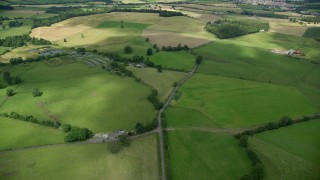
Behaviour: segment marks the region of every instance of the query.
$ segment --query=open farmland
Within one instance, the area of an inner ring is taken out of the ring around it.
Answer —
[[[320,125],[319,119],[314,121],[306,122],[283,128],[280,129],[262,133],[250,138],[250,144],[254,149],[262,158],[261,158],[266,167],[267,178],[279,178],[290,179],[294,178],[309,179],[315,179],[320,176],[320,155],[319,151],[320,145],[318,140],[320,137],[319,131]]]
[[[172,91],[174,87],[173,85],[175,81],[176,82],[180,81],[185,74],[186,73],[173,71],[163,70],[160,74],[156,69],[150,68],[138,69],[140,68],[129,67],[128,69],[132,71],[136,77],[140,79],[147,84],[151,86],[158,91],[158,95],[160,100],[164,102],[168,97]]]
[[[7,100],[0,108],[0,112],[9,112],[14,111],[24,115],[32,115],[39,119],[47,119],[58,120],[61,122],[88,128],[95,132],[110,131],[122,128],[125,129],[133,129],[137,122],[150,122],[156,113],[152,105],[146,98],[151,92],[151,88],[137,83],[131,78],[125,77],[121,77],[104,72],[100,69],[95,68],[91,68],[84,64],[80,63],[75,63],[54,67],[50,67],[44,63],[36,63],[38,64],[16,66],[10,70],[13,75],[18,75],[26,82],[15,90],[17,94]],[[40,88],[44,93],[41,97],[33,98],[31,92],[34,87]],[[4,95],[6,89],[1,89],[2,101],[6,98]],[[42,73],[42,77],[37,75]],[[18,102],[19,106],[15,106]]]
[[[297,87],[303,94],[319,108],[320,106],[319,102],[320,98],[318,91],[319,85],[319,67],[306,61],[300,60],[282,55],[275,54],[262,49],[243,46],[238,45],[227,40],[223,42],[217,42],[195,50],[196,52],[204,57],[205,61],[200,66],[198,70],[201,73],[238,78],[256,81],[286,85]],[[224,53],[232,48],[233,53]]]
[[[251,165],[244,150],[239,147],[237,141],[231,136],[227,134],[217,134],[204,132],[182,131],[175,131],[173,132],[169,131],[168,134],[170,161],[169,163],[172,179],[238,179],[251,171]]]
[[[320,27],[309,27],[303,35],[305,37],[314,38],[318,38],[319,40],[320,36]]]
[[[181,89],[181,97],[176,101],[171,104],[175,107],[188,108],[209,117],[207,118],[214,122],[208,123],[203,123],[206,125],[217,124],[223,127],[247,127],[267,123],[267,122],[279,120],[283,116],[287,116],[296,117],[315,113],[318,109],[305,97],[296,89],[292,87],[283,86],[264,83],[260,83],[244,80],[208,75],[197,74],[184,85]],[[177,119],[174,110],[169,113],[167,120],[171,125],[170,121],[181,126],[189,126],[194,125],[191,119],[183,121],[178,118]],[[177,111],[178,114],[181,112]]]
[[[0,129],[1,133],[0,140],[1,142],[0,147],[0,151],[9,149],[14,148],[33,146],[49,144],[64,143],[64,133],[57,129],[51,127],[47,127],[26,122],[19,120],[12,119],[1,117],[0,120]]]
[[[156,137],[152,135],[133,141],[131,146],[122,150],[121,152],[116,155],[110,153],[107,148],[107,144],[86,144],[62,145],[38,148],[2,153],[0,155],[0,179],[73,179],[129,179],[154,180],[159,179],[158,154],[157,149],[157,142]]]
[[[32,31],[32,36],[49,40],[65,47],[85,47],[91,49],[96,49],[99,51],[105,51],[119,54],[126,56],[123,52],[123,47],[126,45],[131,45],[135,54],[144,55],[150,44],[146,43],[141,36],[142,30],[151,25],[159,21],[164,18],[158,16],[158,14],[148,14],[148,17],[143,13],[108,13],[106,14],[93,15],[79,18],[79,17],[72,18],[62,22],[55,24],[50,27],[43,27],[37,28]]]

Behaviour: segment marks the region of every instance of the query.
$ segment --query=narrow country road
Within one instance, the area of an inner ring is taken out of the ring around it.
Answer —
[[[171,93],[169,97],[163,106],[160,110],[158,114],[158,126],[156,130],[158,132],[159,136],[160,157],[161,159],[161,170],[162,180],[166,180],[166,176],[165,161],[163,137],[162,120],[162,114],[175,96],[182,84],[186,82],[195,72],[197,68],[197,65],[195,64],[190,72],[178,82],[176,86]]]

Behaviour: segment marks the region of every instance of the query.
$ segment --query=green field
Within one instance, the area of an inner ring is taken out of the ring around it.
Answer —
[[[204,132],[177,131],[175,132],[168,132],[169,140],[170,168],[172,179],[238,179],[245,174],[251,173],[251,164],[245,152],[238,144],[237,140],[231,136],[226,134],[216,134]]]
[[[320,72],[318,66],[305,61],[292,58],[283,55],[279,55],[259,48],[247,47],[232,43],[229,41],[219,41],[197,49],[194,51],[203,56],[205,61],[198,67],[198,72],[209,74],[246,79],[256,81],[292,86],[296,87],[316,105],[320,108],[320,95],[318,92],[320,83]],[[232,50],[232,53],[225,53],[231,50]]]
[[[150,57],[150,60],[156,64],[158,65],[162,65],[164,68],[175,69],[179,70],[190,71],[192,68],[194,64],[195,60],[195,56],[192,55],[184,51],[181,51],[177,52],[162,52],[156,53]]]
[[[166,122],[168,127],[216,127],[220,127],[211,117],[204,113],[192,108],[182,107],[171,106],[166,109],[165,113],[166,117]]]
[[[62,145],[24,150],[4,153],[0,153],[0,179],[129,179],[154,180],[159,179],[158,154],[157,147],[157,141],[155,136],[148,136],[134,141],[130,147],[123,149],[119,154],[111,154],[107,148],[107,144],[89,144],[67,145]]]
[[[99,68],[92,68],[82,63],[75,63],[54,67],[50,67],[44,63],[40,63],[29,65],[20,65],[8,70],[14,75],[19,75],[25,83],[16,89],[17,94],[6,101],[0,108],[0,112],[9,112],[14,111],[24,115],[32,115],[40,119],[51,119],[58,120],[63,123],[68,123],[82,127],[86,127],[96,132],[106,132],[118,129],[133,129],[137,122],[150,122],[156,113],[152,105],[146,98],[151,93],[151,88],[141,84],[137,83],[134,79],[110,74]],[[37,86],[44,94],[40,97],[34,98],[31,92]],[[1,89],[0,94],[4,99],[6,89]]]
[[[318,27],[309,27],[306,31],[303,36],[305,37],[314,38],[320,38],[320,28]]]
[[[320,175],[320,155],[319,151],[320,145],[319,141],[320,135],[319,131],[320,125],[320,120],[315,120],[313,121],[300,123],[287,127],[276,130],[265,132],[257,135],[250,139],[250,144],[261,158],[266,170],[267,175],[267,179],[279,179],[280,177],[283,179],[317,179]]]
[[[17,36],[27,34],[31,31],[31,26],[29,25],[25,25],[20,27],[15,27],[3,29],[0,29],[0,39],[2,39],[6,37],[13,36]]]
[[[156,69],[152,68],[145,68],[141,69],[132,67],[130,66],[131,67],[126,68],[133,72],[136,77],[141,79],[142,81],[156,89],[158,92],[159,99],[164,102],[168,97],[174,88],[173,83],[176,82],[180,81],[186,74],[182,72],[171,71],[163,70],[160,74]]]
[[[1,142],[0,147],[0,151],[12,148],[26,147],[30,146],[43,145],[48,144],[63,143],[65,134],[60,130],[49,127],[33,124],[31,123],[13,119],[5,118],[1,117],[0,120],[0,129],[1,133],[0,140]]]
[[[127,28],[139,29],[143,29],[147,28],[150,24],[135,23],[131,22],[112,21],[105,21],[103,22],[96,27],[99,28],[122,28],[121,26],[123,26],[123,28]]]
[[[283,116],[297,117],[304,115],[309,115],[317,112],[317,110],[310,101],[299,92],[296,88],[265,83],[261,83],[250,81],[216,76],[197,74],[184,84],[181,89],[181,96],[177,101],[172,103],[172,107],[187,108],[191,109],[208,117],[209,118],[204,119],[202,125],[207,126],[211,124],[217,124],[224,127],[245,127],[269,122],[278,120]],[[184,120],[179,119],[179,110],[176,116],[175,112],[170,112],[167,120],[169,125],[172,120],[172,125],[187,126],[193,125],[195,124],[192,119],[188,120]],[[195,122],[199,121],[196,117]],[[186,118],[192,118],[192,116]]]
[[[0,46],[0,56],[2,54],[8,50],[12,49],[10,47],[6,47]]]

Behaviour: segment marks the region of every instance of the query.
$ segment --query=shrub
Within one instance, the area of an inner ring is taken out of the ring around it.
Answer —
[[[153,54],[153,49],[152,48],[148,48],[147,51],[147,55],[150,56]]]
[[[131,53],[133,50],[131,46],[128,45],[124,47],[124,53],[127,54]]]
[[[8,96],[13,96],[15,94],[13,89],[7,89],[6,94]]]
[[[68,133],[71,129],[71,125],[69,124],[63,124],[62,126],[62,130],[63,132]]]
[[[112,142],[108,143],[108,146],[107,146],[110,152],[114,154],[116,154],[122,150],[122,147],[120,143],[118,142]]]
[[[33,97],[42,96],[43,92],[41,92],[39,88],[34,88],[32,92],[33,96]]]

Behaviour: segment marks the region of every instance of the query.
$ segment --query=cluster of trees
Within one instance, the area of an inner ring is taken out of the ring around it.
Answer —
[[[118,138],[119,141],[111,142],[108,144],[108,148],[111,153],[115,154],[119,152],[125,147],[129,147],[131,144],[131,143],[130,139],[128,135],[122,134],[124,135],[120,135]]]
[[[10,72],[8,71],[4,71],[2,75],[3,79],[8,85],[21,84],[22,82],[22,80],[18,77],[11,76]]]
[[[19,120],[30,122],[36,124],[52,127],[57,128],[59,128],[61,124],[60,123],[56,121],[46,120],[39,120],[31,115],[24,116],[16,112],[10,112],[12,113],[7,114],[9,113],[4,113],[0,114],[0,116],[5,117],[6,117]]]
[[[8,5],[0,5],[0,10],[13,10],[14,8],[12,6]]]
[[[33,97],[35,97],[42,96],[43,92],[41,92],[39,88],[34,88],[32,92]]]
[[[137,134],[142,134],[146,132],[150,131],[154,129],[158,126],[158,123],[156,118],[155,118],[150,122],[149,122],[145,125],[142,123],[138,122],[135,127],[135,130]]]
[[[28,35],[23,35],[21,36],[15,36],[7,37],[3,39],[0,39],[0,46],[9,47],[14,47],[14,48],[23,46],[27,44],[28,43],[30,43],[34,45],[50,45],[51,43],[52,42],[43,39],[33,38],[32,38]]]
[[[63,128],[62,128],[65,133],[67,133],[64,140],[66,141],[64,142],[72,142],[83,141],[88,139],[92,137],[93,137],[94,133],[90,130],[87,128],[80,128],[76,126],[72,126],[67,124],[68,125],[63,125]]]
[[[165,47],[167,46],[162,46],[162,51],[179,51],[184,50],[188,51],[190,48],[186,45],[182,46],[181,44],[177,44],[179,45],[175,47],[169,46]]]
[[[124,52],[125,54],[129,54],[133,52],[133,50],[131,46],[128,45],[124,47]]]
[[[82,54],[86,53],[86,49],[84,48],[77,48],[76,51],[77,53],[81,53]]]
[[[301,117],[294,120],[287,116],[281,118],[279,121],[275,122],[270,122],[263,126],[262,126],[252,129],[244,131],[236,135],[234,136],[239,139],[243,136],[247,135],[251,136],[255,134],[264,132],[270,130],[272,130],[287,126],[291,125],[295,123],[298,123],[311,120],[320,118],[320,114],[313,114],[315,115]]]
[[[235,37],[258,32],[261,30],[269,30],[269,24],[264,22],[256,21],[237,21],[223,20],[219,20],[212,23],[208,23],[206,26],[206,30],[210,32],[215,34],[218,38],[222,39]]]
[[[171,11],[161,10],[145,9],[139,9],[123,8],[116,8],[111,11],[116,12],[132,12],[149,13],[159,13],[159,16],[163,17],[180,16],[185,16],[180,12]]]
[[[110,63],[110,66],[111,70],[116,72],[116,74],[121,75],[132,77],[133,75],[134,74],[130,71],[126,69],[126,65],[125,64],[121,64],[113,61],[113,62]]]
[[[160,102],[157,96],[158,94],[157,90],[153,89],[151,93],[147,98],[150,102],[154,105],[155,109],[161,109],[163,105],[164,104]]]
[[[8,27],[19,27],[23,25],[23,23],[24,22],[20,21],[14,20],[16,21],[10,21],[8,25],[10,26]]]
[[[196,58],[195,63],[199,65],[200,63],[201,65],[201,63],[203,59],[204,58],[200,55],[196,56]]]
[[[240,13],[243,15],[254,16],[254,15],[262,17],[267,17],[276,18],[283,19],[287,19],[288,17],[287,15],[275,14],[273,13],[275,12],[265,13],[254,13],[250,11],[246,10],[245,10]]]
[[[317,17],[304,17],[300,20],[307,22],[311,22],[318,23],[320,22],[320,17],[319,16]]]

